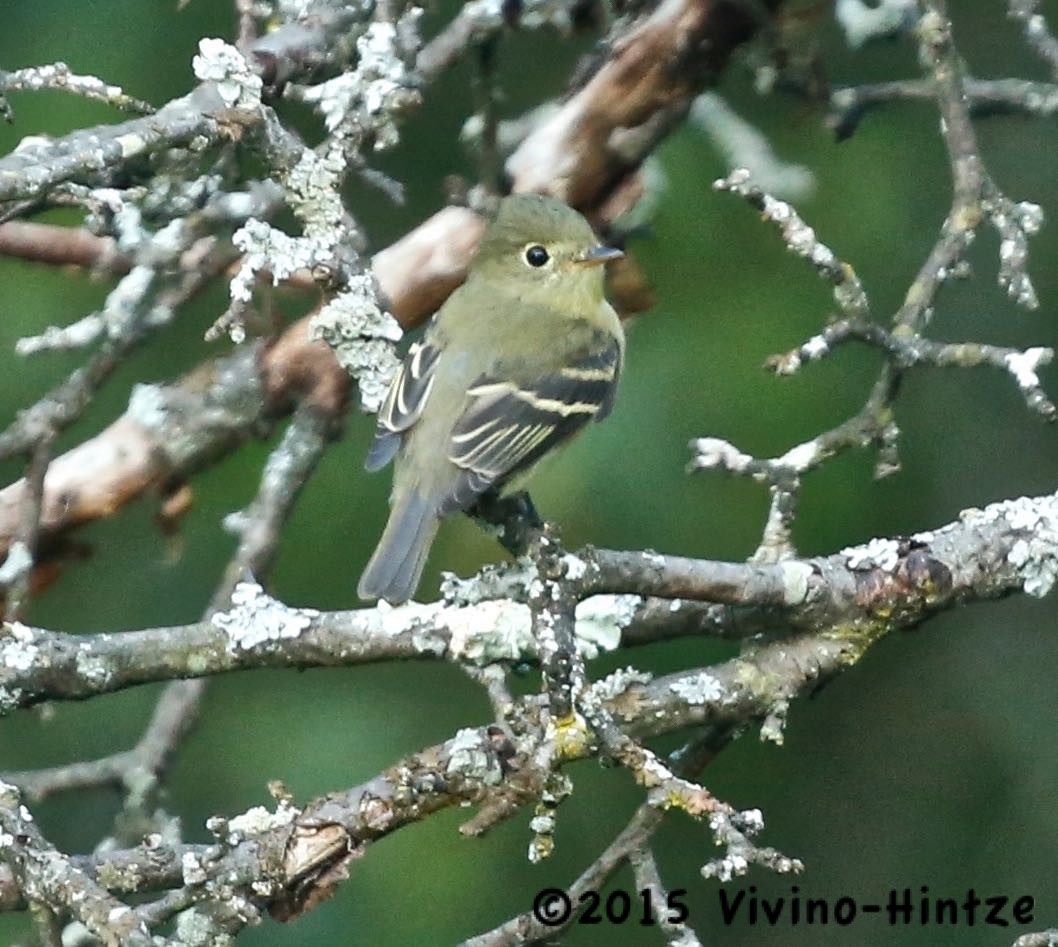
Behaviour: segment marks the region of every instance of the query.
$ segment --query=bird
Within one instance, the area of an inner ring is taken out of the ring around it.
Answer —
[[[392,382],[378,414],[375,437],[364,464],[373,473],[395,460],[388,522],[357,587],[360,598],[399,605],[413,598],[441,518],[471,509],[486,491],[500,490],[591,421],[601,421],[611,412],[624,359],[625,341],[619,317],[604,296],[604,263],[623,257],[623,251],[601,244],[583,215],[553,197],[521,193],[502,199],[469,267],[467,278],[435,314],[421,340],[410,348]]]

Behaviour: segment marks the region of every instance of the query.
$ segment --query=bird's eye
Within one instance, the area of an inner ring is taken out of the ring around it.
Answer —
[[[525,259],[528,264],[534,267],[542,267],[549,261],[550,257],[547,251],[543,246],[537,245],[531,245],[525,249]]]

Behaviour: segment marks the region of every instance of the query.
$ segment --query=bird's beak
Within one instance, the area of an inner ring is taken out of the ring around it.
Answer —
[[[572,260],[573,264],[579,267],[594,267],[624,257],[624,252],[618,249],[606,246],[599,246],[587,250],[580,254]]]

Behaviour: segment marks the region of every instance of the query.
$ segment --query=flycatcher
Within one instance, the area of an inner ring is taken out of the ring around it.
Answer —
[[[421,342],[411,347],[380,409],[375,439],[364,466],[374,472],[396,457],[390,515],[381,539],[360,580],[359,596],[402,604],[414,594],[441,517],[471,508],[485,490],[501,487],[591,420],[600,421],[610,413],[623,360],[624,336],[617,314],[605,299],[602,263],[622,256],[621,251],[600,245],[585,218],[562,202],[535,194],[506,197],[483,237],[465,283],[451,295],[432,320]]]

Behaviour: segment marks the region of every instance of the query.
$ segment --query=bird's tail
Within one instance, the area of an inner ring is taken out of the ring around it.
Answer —
[[[384,599],[392,604],[400,604],[410,599],[415,593],[439,522],[435,505],[426,500],[413,490],[396,497],[386,527],[376,549],[362,575],[358,587],[358,594],[365,599]]]

